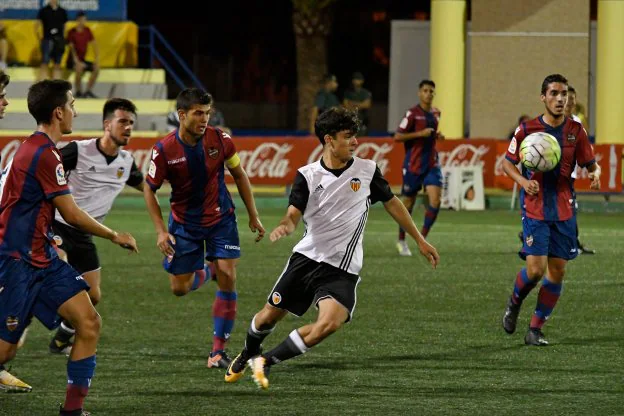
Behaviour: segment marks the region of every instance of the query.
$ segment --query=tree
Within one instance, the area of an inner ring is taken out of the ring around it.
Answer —
[[[330,5],[337,0],[291,0],[294,6],[293,13],[293,23],[296,40],[297,92],[298,96],[297,129],[307,130],[309,125],[309,113],[323,76],[327,71],[327,40],[331,29],[332,17]]]

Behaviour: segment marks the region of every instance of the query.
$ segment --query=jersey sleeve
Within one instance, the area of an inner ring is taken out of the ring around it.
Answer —
[[[139,170],[135,162],[133,161],[130,174],[126,182],[127,185],[130,186],[135,187],[141,184],[144,180],[142,172]]]
[[[291,191],[289,198],[289,204],[295,207],[304,213],[308,202],[309,196],[309,189],[308,184],[306,179],[301,172],[297,172],[294,182],[292,186]]]
[[[76,142],[72,141],[62,148],[58,149],[62,157],[63,166],[66,172],[70,171],[76,168],[78,159],[78,146]]]
[[[589,141],[586,130],[582,126],[578,138],[578,142],[576,150],[576,157],[578,165],[582,167],[587,167],[591,165],[595,162],[595,158],[594,154],[593,149]]]
[[[408,110],[403,118],[400,123],[396,131],[398,133],[408,133],[413,131],[414,127],[414,120],[413,113],[409,110]]]
[[[154,192],[160,188],[167,177],[167,164],[164,156],[162,147],[157,143],[152,149],[152,157],[150,161],[148,172],[146,179],[146,183]]]
[[[526,135],[524,125],[523,123],[517,127],[511,140],[508,147],[506,154],[506,159],[515,165],[520,161],[519,153],[520,145],[522,141]]]
[[[240,159],[236,151],[236,148],[232,139],[230,135],[222,131],[220,131],[222,139],[224,150],[224,157],[226,166],[231,169],[237,167],[240,163]]]
[[[383,203],[387,202],[395,196],[391,189],[387,181],[383,176],[378,166],[376,166],[375,172],[372,179],[370,186],[371,193],[370,194],[371,204],[381,201]]]
[[[35,174],[36,179],[42,187],[46,199],[51,199],[58,196],[70,193],[61,157],[58,153],[58,150],[50,147],[42,151]]]

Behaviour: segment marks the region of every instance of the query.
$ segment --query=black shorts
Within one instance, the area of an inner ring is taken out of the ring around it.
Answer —
[[[67,57],[66,67],[69,71],[74,69],[74,61],[71,55],[71,54]],[[93,62],[84,60],[86,61],[83,61],[85,65],[84,70],[84,72],[93,72],[94,66],[93,67]]]
[[[286,310],[298,316],[302,316],[312,304],[317,305],[320,300],[327,298],[332,298],[348,310],[349,316],[346,321],[350,321],[356,305],[357,298],[356,291],[360,278],[356,275],[348,273],[332,265],[317,262],[295,251],[291,256],[286,267],[269,295],[268,303],[274,307]]]
[[[81,274],[92,271],[100,270],[100,264],[99,259],[92,235],[83,232],[77,229],[62,223],[55,219],[52,226],[54,234],[54,239],[58,247],[66,252],[68,257],[68,263]]]

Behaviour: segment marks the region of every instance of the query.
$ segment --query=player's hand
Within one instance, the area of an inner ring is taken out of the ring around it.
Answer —
[[[430,137],[435,131],[435,129],[430,127],[429,127],[420,131],[420,137]]]
[[[533,180],[528,180],[522,185],[525,191],[530,195],[534,195],[538,194],[539,190],[539,184],[537,181]]]
[[[441,132],[437,132],[436,135],[436,139],[441,140],[445,140],[445,135]]]
[[[262,224],[259,218],[257,217],[252,217],[249,221],[249,226],[252,232],[258,232],[258,236],[256,237],[255,241],[258,242],[263,239],[263,238],[265,234],[265,229]]]
[[[282,224],[275,228],[271,233],[269,239],[270,237],[271,242],[275,242],[283,237],[288,236],[291,232],[286,225]]]
[[[170,257],[174,256],[175,251],[172,245],[176,245],[175,237],[167,232],[163,232],[158,234],[157,241],[157,246],[163,255]]]
[[[589,179],[592,181],[590,187],[591,189],[598,190],[600,189],[601,182],[600,181],[600,172],[601,171],[597,170],[589,173]]]
[[[440,258],[436,248],[431,245],[427,241],[423,240],[418,246],[420,252],[430,263],[434,269],[439,264]]]
[[[129,233],[121,232],[123,233],[115,233],[114,237],[111,241],[116,244],[132,252],[137,253],[139,252],[135,238]]]

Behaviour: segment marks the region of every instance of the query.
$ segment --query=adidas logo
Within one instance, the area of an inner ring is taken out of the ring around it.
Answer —
[[[316,193],[324,190],[324,186],[323,188],[322,184],[319,184],[314,191],[313,194],[317,194]]]
[[[96,170],[94,166],[91,166],[88,171],[91,172],[95,172]]]

